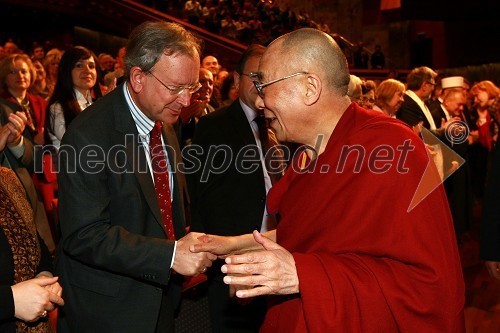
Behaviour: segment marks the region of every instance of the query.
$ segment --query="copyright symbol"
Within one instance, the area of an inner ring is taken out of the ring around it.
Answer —
[[[446,128],[445,132],[445,136],[448,141],[454,144],[460,144],[466,141],[469,135],[469,129],[467,125],[464,121],[460,121],[456,120],[457,121],[452,121]]]

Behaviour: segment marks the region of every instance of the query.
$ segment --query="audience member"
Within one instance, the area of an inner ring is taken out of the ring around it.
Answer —
[[[239,97],[239,92],[237,87],[236,87],[234,81],[235,83],[234,77],[235,73],[231,72],[228,76],[223,82],[221,86],[221,98],[222,102],[221,104],[221,108],[224,107],[228,106]]]
[[[36,79],[36,71],[29,57],[25,54],[12,54],[1,61],[0,66],[0,97],[6,99],[19,105],[19,106],[26,115],[27,120],[26,127],[29,132],[29,137],[35,143],[40,145],[44,143],[45,114],[47,105],[46,100],[37,95],[32,94],[27,90],[32,86]]]
[[[52,234],[43,205],[36,190],[32,175],[34,160],[34,149],[32,141],[28,138],[29,134],[25,130],[25,126],[27,119],[24,112],[17,112],[20,110],[19,105],[6,100],[0,99],[0,126],[3,130],[10,129],[11,134],[8,136],[5,148],[0,151],[0,165],[12,169],[15,173],[24,187],[26,197],[29,201],[32,207],[36,227],[41,236],[51,253],[55,252],[55,246]]]
[[[248,250],[253,252],[227,256],[223,270],[225,284],[246,286],[235,293],[238,298],[273,295],[261,332],[395,332],[420,330],[438,332],[464,332],[464,283],[450,213],[442,186],[438,187],[417,203],[411,204],[425,169],[436,179],[435,168],[427,169],[429,160],[423,141],[406,126],[391,118],[359,107],[346,96],[349,77],[347,61],[341,50],[330,36],[313,29],[300,29],[281,37],[270,44],[259,64],[260,79],[255,85],[259,95],[255,104],[262,109],[278,139],[303,143],[313,148],[298,156],[283,178],[270,191],[267,202],[268,211],[280,213],[282,218],[275,231],[233,237],[203,236],[192,251],[208,250],[220,255]],[[387,147],[392,163],[382,165],[374,162],[373,156],[380,156],[381,147]],[[361,147],[363,154],[350,154],[355,147]]]
[[[471,89],[471,92],[474,98],[474,106],[478,114],[478,118],[477,123],[479,135],[479,140],[484,147],[491,151],[495,142],[497,141],[499,125],[500,125],[500,89],[492,82],[488,80],[477,82]]]
[[[180,151],[171,125],[177,122],[182,107],[189,106],[191,94],[199,88],[200,43],[193,35],[177,24],[158,21],[145,22],[134,28],[129,39],[126,56],[126,82],[92,104],[71,123],[64,136],[59,154],[61,169],[58,175],[59,185],[59,208],[62,237],[57,257],[56,271],[60,273],[66,301],[58,320],[58,332],[174,332],[174,312],[179,303],[183,275],[194,276],[206,271],[216,257],[206,253],[191,254],[189,248],[201,234],[195,233],[185,234],[183,199],[180,179],[183,175],[178,170]],[[95,164],[97,154],[103,163],[99,165]]]
[[[91,93],[91,89],[96,85],[97,79],[97,60],[93,52],[82,46],[74,46],[65,51],[61,59],[59,66],[57,81],[54,91],[49,101],[49,110],[46,120],[48,137],[51,144],[58,150],[63,136],[67,128],[76,116],[93,102]]]
[[[385,56],[383,52],[381,51],[381,47],[378,43],[376,46],[375,44],[375,50],[372,54],[370,58],[371,68],[374,69],[381,69],[385,68]]]
[[[41,62],[42,62],[45,56],[45,51],[43,47],[43,46],[36,42],[34,42],[31,49],[30,54],[31,60],[33,61],[37,60]]]
[[[62,297],[61,299],[62,290],[57,277],[52,277],[52,258],[44,242],[38,233],[34,221],[35,215],[29,201],[25,195],[25,189],[12,169],[0,166],[0,226],[0,246],[1,250],[0,263],[1,267],[0,274],[0,331],[5,333],[26,332],[41,332],[46,333],[53,332],[48,323],[47,313],[64,304]],[[15,131],[11,133],[11,127],[7,125],[0,128],[0,151],[5,150],[10,135],[16,135]]]
[[[370,80],[366,80],[362,82],[361,86],[362,94],[359,100],[359,105],[367,109],[373,109],[373,108],[375,101],[375,90],[376,86],[374,81]]]
[[[465,233],[469,230],[472,223],[472,200],[471,177],[468,156],[469,143],[467,136],[463,137],[457,133],[467,133],[467,129],[464,121],[462,118],[462,113],[465,103],[465,96],[461,84],[457,87],[448,87],[449,82],[443,79],[443,85],[444,91],[442,107],[447,115],[451,118],[459,119],[461,122],[457,122],[453,124],[454,135],[445,135],[445,140],[443,140],[454,152],[465,160],[465,163],[456,169],[460,162],[456,160],[451,161],[452,165],[444,166],[453,171],[444,182],[444,185],[453,219],[455,232],[458,242],[462,244]]]
[[[384,113],[389,116],[394,118],[396,117],[396,113],[401,106],[404,100],[405,85],[401,82],[397,80],[393,79],[386,79],[380,83],[377,87],[375,91],[375,103],[373,109]]]
[[[218,80],[218,76],[220,68],[220,66],[218,60],[214,56],[208,55],[203,58],[201,63],[201,67],[207,69],[212,72],[214,81],[216,82]],[[221,100],[220,93],[220,89],[219,85],[214,87],[213,95],[210,101],[210,105],[215,109],[219,108],[220,106]]]
[[[4,45],[4,51],[7,57],[14,54],[19,53],[19,49],[17,45],[13,42],[9,40]]]
[[[38,60],[32,60],[33,65],[36,71],[36,78],[28,91],[31,93],[39,96],[48,101],[49,95],[49,90],[46,79],[47,75],[43,66],[42,62]]]
[[[213,75],[208,69],[200,68],[199,75],[199,83],[201,84],[201,88],[191,96],[191,101],[189,106],[183,107],[179,118],[180,122],[180,142],[181,149],[186,146],[191,144],[199,118],[216,110],[212,107],[209,103],[212,96],[214,85]]]
[[[43,65],[47,74],[47,79],[46,77],[47,84],[49,91],[49,96],[51,96],[55,87],[57,79],[58,73],[58,68],[62,53],[59,49],[53,48],[47,52],[43,61]]]
[[[347,96],[349,97],[351,101],[359,103],[361,98],[362,92],[362,81],[358,76],[354,75],[351,74],[348,86]]]
[[[257,228],[262,231],[274,229],[276,222],[275,216],[268,216],[265,207],[266,195],[272,184],[272,179],[268,172],[269,168],[263,161],[267,152],[264,140],[269,140],[270,133],[266,130],[266,138],[261,138],[257,118],[261,117],[255,105],[257,94],[252,80],[256,79],[259,60],[265,50],[264,46],[252,44],[243,54],[236,68],[234,81],[239,93],[239,98],[230,105],[200,119],[193,141],[194,145],[203,148],[199,157],[202,165],[223,163],[228,168],[222,173],[212,173],[205,175],[201,169],[189,178],[192,220],[191,230],[222,235],[239,235],[248,233]],[[208,273],[209,278],[208,297],[213,332],[257,332],[264,318],[265,304],[263,299],[257,298],[244,304],[230,295],[230,289],[223,281],[223,275],[220,270],[223,261],[219,259]],[[221,148],[225,146],[231,149],[232,158],[226,160],[218,158],[211,162],[209,152],[211,147]],[[257,163],[245,165],[237,155],[241,156],[244,151],[251,153]]]

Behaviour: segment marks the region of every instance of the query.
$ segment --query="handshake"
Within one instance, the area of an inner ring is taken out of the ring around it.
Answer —
[[[178,240],[173,268],[177,273],[188,276],[196,276],[204,272],[211,266],[213,261],[218,258],[225,259],[225,264],[221,267],[221,271],[226,274],[223,281],[232,287],[237,297],[246,298],[269,294],[280,295],[299,293],[299,283],[294,259],[291,253],[276,243],[276,230],[262,234],[255,230],[252,234],[236,236],[225,236],[209,235],[193,232]]]

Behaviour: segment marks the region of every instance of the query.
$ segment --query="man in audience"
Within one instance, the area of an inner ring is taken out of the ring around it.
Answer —
[[[179,119],[179,128],[180,134],[179,134],[181,149],[185,146],[191,144],[199,118],[214,111],[214,109],[209,103],[213,95],[214,83],[213,75],[208,69],[200,68],[199,75],[199,83],[201,84],[201,88],[197,92],[192,95],[190,105],[182,109]]]
[[[198,82],[200,43],[193,35],[177,24],[160,21],[142,23],[131,32],[125,60],[127,82],[94,103],[72,121],[63,138],[59,153],[61,169],[58,177],[60,218],[62,237],[57,260],[57,270],[60,274],[67,301],[59,316],[57,332],[121,332],[174,332],[174,312],[179,302],[183,276],[196,276],[205,271],[216,257],[208,253],[190,254],[189,247],[201,234],[192,233],[185,235],[182,176],[177,170],[180,154],[177,140],[171,125],[177,122],[182,107],[189,106],[191,96],[200,86]]]
[[[280,140],[298,142],[314,148],[297,157],[282,179],[271,189],[267,201],[267,211],[280,214],[282,218],[276,229],[263,235],[259,232],[235,237],[203,236],[191,250],[212,251],[217,254],[251,252],[229,255],[221,269],[225,273],[224,282],[233,286],[244,286],[235,295],[241,299],[263,295],[273,295],[261,332],[412,332],[416,330],[432,332],[465,332],[463,316],[464,298],[464,284],[450,213],[442,186],[428,192],[415,203],[414,196],[422,191],[420,185],[423,176],[437,179],[436,171],[431,165],[423,142],[410,128],[393,118],[361,108],[346,97],[349,75],[346,58],[332,37],[314,29],[299,29],[277,39],[270,44],[259,62],[259,80],[254,83],[259,94],[256,102]],[[235,223],[242,217],[234,216]]]
[[[214,56],[210,55],[204,57],[201,63],[201,67],[207,69],[212,72],[214,82],[218,81],[218,76],[220,68],[220,66],[218,60]],[[211,98],[210,105],[216,109],[220,107],[221,101],[220,92],[220,88],[218,85],[214,86],[213,97]]]
[[[207,167],[225,164],[228,168],[223,172],[212,172],[204,167],[189,179],[192,214],[192,230],[223,235],[239,235],[248,233],[256,228],[261,231],[273,230],[276,223],[274,216],[268,216],[265,208],[266,194],[273,184],[264,162],[265,146],[259,136],[259,126],[256,120],[260,113],[255,106],[257,94],[252,81],[256,76],[259,60],[266,49],[260,45],[251,45],[243,54],[236,68],[235,85],[239,91],[239,98],[228,107],[223,108],[200,119],[193,141],[194,146],[199,145],[204,153],[200,156],[201,164]],[[244,303],[231,296],[229,287],[222,282],[223,276],[220,270],[223,260],[214,262],[214,266],[209,272],[209,307],[213,332],[257,332],[262,323],[265,310],[264,299],[256,299]],[[237,156],[241,157],[244,150],[253,153],[254,167],[244,164]],[[218,149],[229,147],[231,156],[226,158],[211,154],[211,147]]]

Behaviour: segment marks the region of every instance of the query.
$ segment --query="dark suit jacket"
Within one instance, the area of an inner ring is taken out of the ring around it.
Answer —
[[[56,262],[56,271],[60,276],[64,292],[65,305],[60,314],[58,332],[154,332],[157,322],[173,324],[173,310],[180,298],[181,275],[171,275],[170,267],[174,248],[174,241],[168,240],[163,226],[153,181],[147,166],[146,156],[139,139],[137,130],[124,96],[121,86],[88,107],[72,122],[64,136],[59,154],[61,165],[59,176],[59,208],[62,239]],[[173,194],[173,218],[176,237],[181,238],[185,233],[184,212],[178,173],[175,173]],[[165,126],[164,142],[178,152],[167,149],[170,163],[176,167],[179,154],[175,134],[170,126]],[[97,156],[92,156],[92,150],[97,152]]]
[[[485,197],[482,219],[480,229],[480,255],[481,259],[491,261],[500,261],[500,202],[498,194],[500,187],[500,144],[497,143],[494,153],[493,162],[489,176]]]
[[[33,209],[36,227],[50,251],[54,251],[55,247],[51,232],[44,207],[37,192],[30,172],[33,171],[34,163],[34,149],[32,141],[31,143],[29,134],[26,130],[23,140],[25,148],[23,155],[17,159],[12,152],[7,148],[0,152],[0,164],[5,167],[11,168],[15,172],[26,191],[27,197]],[[8,121],[9,115],[20,109],[19,105],[10,102],[6,100],[0,99],[0,125],[5,125]]]
[[[238,98],[230,106],[201,117],[197,125],[192,145],[184,149],[200,149],[201,154],[197,155],[201,162],[201,166],[196,173],[189,175],[188,182],[190,191],[192,220],[191,230],[220,235],[239,235],[249,233],[261,227],[266,197],[266,193],[263,170],[254,135]],[[265,298],[256,298],[249,304],[241,305],[233,299],[229,299],[229,287],[222,282],[223,276],[220,269],[223,260],[217,260],[207,274],[209,278],[208,299],[213,332],[258,332],[266,311]],[[241,157],[245,151],[250,158],[246,161]]]
[[[443,110],[441,106],[441,102],[437,99],[428,103],[427,105],[437,127],[440,127],[443,118],[446,122],[446,115]]]
[[[430,124],[419,105],[409,96],[405,94],[404,97],[404,101],[399,109],[396,114],[397,119],[399,119],[411,126],[415,126],[421,121],[423,121],[423,127],[430,129]]]
[[[222,235],[238,235],[252,232],[256,228],[260,229],[265,204],[266,194],[262,165],[261,165],[254,135],[238,99],[228,107],[218,110],[200,118],[193,140],[193,146],[199,145],[204,152],[198,156],[202,165],[198,172],[188,178],[191,201],[192,225],[190,230]],[[245,163],[237,160],[237,156],[244,148],[254,152],[253,162]],[[224,158],[222,150],[230,152],[232,156]],[[215,153],[217,145],[220,153]],[[219,169],[210,171],[210,167]],[[251,168],[245,172],[245,168]]]

